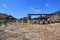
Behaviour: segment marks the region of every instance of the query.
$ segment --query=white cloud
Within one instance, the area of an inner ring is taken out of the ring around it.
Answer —
[[[5,4],[3,4],[3,7],[7,8],[7,5]]]
[[[46,3],[45,6],[48,7],[49,5],[50,4]]]
[[[36,12],[40,12],[41,10],[40,9],[36,9],[32,7],[30,7],[30,9]]]

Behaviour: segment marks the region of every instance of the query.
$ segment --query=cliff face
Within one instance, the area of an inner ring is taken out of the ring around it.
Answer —
[[[3,40],[60,40],[60,23],[57,23],[45,25],[32,24],[20,23],[10,23],[12,24],[4,25],[0,26],[0,39]]]

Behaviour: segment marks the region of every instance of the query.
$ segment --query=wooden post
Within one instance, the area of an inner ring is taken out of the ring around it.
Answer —
[[[31,23],[31,15],[28,14],[27,21],[29,23]]]

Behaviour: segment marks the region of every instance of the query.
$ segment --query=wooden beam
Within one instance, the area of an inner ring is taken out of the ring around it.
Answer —
[[[27,14],[30,15],[57,15],[55,14]]]

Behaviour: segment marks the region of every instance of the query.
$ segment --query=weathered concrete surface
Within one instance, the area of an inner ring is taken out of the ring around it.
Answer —
[[[49,25],[25,24],[25,23],[12,23],[7,25],[7,26],[4,26],[4,25],[3,26],[0,26],[0,38],[1,40],[60,40],[60,23],[55,23],[55,24],[48,24]],[[6,27],[6,28],[5,27]],[[5,28],[5,29],[4,28]],[[3,30],[4,29],[4,30]]]

